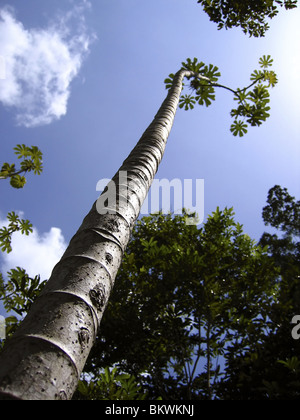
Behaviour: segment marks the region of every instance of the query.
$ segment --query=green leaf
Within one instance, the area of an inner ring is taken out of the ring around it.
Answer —
[[[264,56],[259,59],[259,61],[260,67],[265,69],[272,66],[274,60],[273,59],[272,60],[270,55],[266,56],[267,55],[262,55]]]
[[[10,253],[12,250],[11,245],[12,235],[14,232],[21,231],[22,235],[23,234],[29,235],[28,234],[33,231],[31,223],[27,220],[20,219],[20,217],[14,212],[10,212],[7,216],[9,223],[9,227],[4,227],[0,229],[0,246],[3,252]]]
[[[20,189],[24,187],[26,183],[26,178],[23,176],[17,175],[11,176],[10,183],[13,188]]]
[[[33,146],[29,147],[23,144],[21,145],[17,145],[14,149],[16,154],[18,158],[19,159],[23,158],[24,160],[21,164],[21,169],[24,171],[34,171],[34,173],[40,175],[42,171],[42,153],[37,146]],[[26,159],[26,158],[30,158],[31,159]]]
[[[208,65],[210,66],[205,66],[204,69],[203,73],[205,77],[208,77],[211,81],[212,82],[217,82],[221,74],[218,67],[211,64]]]
[[[243,137],[247,132],[247,124],[246,124],[239,120],[240,121],[234,121],[234,122],[231,126],[230,130],[233,134],[235,136]]]
[[[200,62],[199,63],[197,58],[192,59],[194,60],[193,61],[189,58],[187,58],[186,62],[182,62],[182,68],[197,73],[203,74],[204,70],[203,68],[205,64],[202,61]]]
[[[264,80],[269,82],[268,88],[269,87],[273,87],[278,83],[278,79],[276,73],[272,71],[265,71],[264,74]]]
[[[183,95],[180,97],[179,104],[179,108],[181,108],[182,110],[183,106],[185,110],[193,109],[196,102],[195,98],[193,96],[189,95]]]
[[[171,88],[174,80],[175,75],[172,73],[171,73],[168,78],[165,79],[164,82],[166,85],[165,87],[168,91]]]
[[[209,86],[202,86],[197,90],[196,94],[197,93],[196,99],[200,106],[205,104],[206,107],[210,106],[215,99],[215,91],[213,87]]]
[[[15,151],[16,156],[17,154],[18,159],[22,159],[21,158],[30,156],[30,148],[23,144],[22,145],[18,144],[14,149]]]
[[[255,71],[251,74],[250,79],[252,81],[257,81],[261,80],[264,76],[264,72],[263,72],[260,70],[253,70]]]
[[[293,358],[288,359],[285,361],[279,360],[278,363],[282,364],[291,371],[294,372],[296,372],[300,370],[300,362],[296,356],[291,357]]]
[[[80,381],[79,380],[77,389],[83,396],[87,396],[89,393],[89,387],[86,381]]]

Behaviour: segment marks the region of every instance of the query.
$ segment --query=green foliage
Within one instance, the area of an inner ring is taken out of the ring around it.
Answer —
[[[300,362],[298,358],[298,357],[293,356],[295,357],[290,358],[285,361],[280,360],[277,362],[282,364],[293,373],[300,373]]]
[[[42,171],[42,152],[36,146],[28,147],[23,144],[21,145],[17,145],[14,149],[18,159],[24,159],[21,163],[21,167],[22,171],[27,172],[33,171],[34,173],[35,174],[40,175]],[[28,159],[25,158],[30,158]]]
[[[9,222],[8,227],[2,227],[0,230],[0,245],[2,252],[10,253],[12,250],[11,244],[12,238],[12,234],[19,231],[23,234],[28,235],[33,232],[32,225],[29,220],[21,219],[19,215],[14,212],[10,212],[7,216]]]
[[[12,336],[20,322],[20,317],[25,316],[34,301],[42,289],[45,283],[40,281],[40,276],[30,277],[23,268],[18,267],[7,272],[7,281],[0,272],[0,300],[9,315],[5,320],[6,330],[6,337]],[[40,175],[42,171],[42,153],[36,146],[28,147],[23,144],[18,145],[14,148],[15,154],[20,161],[20,169],[16,170],[15,164],[3,163],[0,173],[0,179],[10,179],[10,185],[14,188],[18,189],[23,188],[26,183],[26,177],[19,175],[22,173],[33,172],[37,175]],[[11,242],[13,233],[18,232],[27,235],[33,232],[32,225],[29,220],[23,219],[13,211],[7,214],[8,226],[0,227],[0,247],[2,252],[10,253],[12,250]],[[12,315],[14,311],[19,317]],[[3,340],[0,344],[3,346]]]
[[[234,89],[217,83],[221,74],[218,68],[212,64],[206,65],[202,62],[198,62],[197,57],[192,60],[189,57],[186,62],[182,62],[182,68],[191,72],[191,75],[187,77],[190,81],[190,89],[194,91],[194,95],[188,94],[182,94],[179,101],[179,107],[186,110],[193,109],[195,104],[210,106],[215,99],[215,87],[223,88],[234,94],[234,100],[238,102],[237,108],[231,111],[231,115],[234,119],[233,125],[232,123],[230,130],[234,136],[243,137],[248,131],[248,123],[252,126],[259,126],[271,115],[267,112],[270,110],[269,104],[270,100],[269,88],[275,86],[277,82],[277,77],[275,73],[269,69],[273,62],[270,55],[264,56],[259,59],[260,70],[254,70],[250,77],[251,84],[243,89]],[[166,88],[170,90],[175,76],[173,73],[165,80]]]
[[[218,24],[218,29],[226,28],[241,27],[244,33],[250,35],[248,36],[260,37],[264,36],[269,27],[266,18],[273,19],[278,13],[278,4],[280,7],[284,6],[286,10],[292,9],[297,7],[297,0],[286,0],[282,1],[278,0],[255,0],[257,1],[249,0],[197,0],[203,6],[203,10],[207,13],[210,18],[210,20]]]
[[[43,169],[42,164],[42,152],[35,146],[30,147],[23,145],[18,145],[14,148],[15,154],[21,161],[20,165],[20,169],[16,170],[15,164],[4,163],[0,171],[0,179],[10,179],[10,183],[13,188],[19,189],[24,187],[26,183],[26,179],[24,176],[20,176],[21,173],[34,172],[34,174],[40,175]]]
[[[235,120],[233,124],[231,125],[231,129],[230,129],[233,135],[235,136],[239,135],[239,137],[244,137],[242,136],[248,132],[247,128],[248,126],[243,121],[239,120]]]
[[[279,239],[276,235],[264,234],[259,245],[243,232],[243,227],[235,221],[233,209],[216,210],[200,229],[185,222],[190,215],[186,212],[181,216],[156,214],[142,219],[136,225],[101,326],[101,333],[87,363],[85,380],[80,382],[75,399],[93,400],[171,399],[299,399],[300,379],[298,342],[291,337],[291,318],[300,311],[300,247],[296,239],[299,227],[299,203],[282,188],[276,185],[269,193],[267,206],[263,210],[265,222],[281,229],[285,236]],[[7,311],[14,311],[21,317],[25,315],[43,286],[38,276],[30,278],[22,268],[9,271],[7,283],[0,274],[0,296]],[[6,318],[7,336],[12,335],[19,320],[11,315]]]
[[[275,86],[277,82],[277,76],[273,71],[265,70],[272,66],[273,61],[269,55],[267,56],[264,55],[259,61],[260,66],[262,70],[255,70],[251,75],[250,79],[252,82],[249,86],[243,89],[237,89],[233,98],[238,102],[238,107],[231,111],[231,115],[235,120],[231,127],[231,131],[233,135],[242,137],[247,131],[248,123],[252,126],[259,126],[271,115],[267,112],[271,109],[269,105],[270,99],[270,94],[268,89]],[[252,90],[249,89],[253,86]]]
[[[274,228],[280,229],[282,235],[264,233],[260,241],[260,245],[267,249],[270,261],[275,265],[278,271],[278,276],[274,288],[272,301],[268,313],[268,327],[265,335],[256,341],[255,349],[249,351],[245,358],[240,358],[233,352],[231,357],[227,361],[229,374],[219,394],[225,399],[250,399],[299,400],[300,394],[299,343],[291,337],[292,326],[291,321],[296,314],[300,314],[300,255],[299,232],[300,221],[299,202],[289,195],[288,190],[277,185],[269,191],[267,203],[263,210],[263,217],[266,225],[270,225]]]
[[[146,399],[147,395],[142,389],[140,385],[137,382],[135,377],[131,375],[119,373],[117,367],[111,370],[106,367],[103,372],[99,375],[99,379],[90,381],[82,380],[79,382],[77,391],[73,398],[76,400],[142,400]]]
[[[191,96],[191,100],[193,100],[200,105],[206,105],[206,107],[210,106],[215,99],[215,89],[212,83],[216,83],[221,75],[218,68],[212,64],[206,65],[202,62],[198,63],[198,61],[195,57],[193,61],[188,58],[186,62],[182,62],[182,68],[193,72],[200,77],[195,76],[190,83],[190,87],[194,90],[196,95],[195,98]]]
[[[200,230],[185,223],[186,216],[164,216],[160,213],[144,218],[137,224],[115,284],[114,290],[103,318],[100,336],[86,366],[86,372],[93,374],[106,366],[118,366],[121,371],[134,375],[149,392],[149,398],[178,399],[209,399],[216,395],[225,373],[221,371],[220,358],[231,358],[234,351],[242,358],[249,349],[255,349],[256,343],[263,338],[268,327],[268,312],[276,291],[275,285],[278,271],[268,256],[267,249],[257,245],[249,236],[244,234],[242,226],[234,221],[233,209],[217,209]],[[199,364],[206,367],[199,370]]]
[[[268,204],[263,210],[263,218],[266,224],[266,225],[270,225],[285,232],[289,235],[291,233],[295,235],[300,236],[300,201],[296,202],[294,197],[289,194],[287,189],[276,185],[269,191],[268,196]]]
[[[192,109],[194,108],[194,103],[195,105],[196,101],[191,95],[182,95],[179,102],[179,108],[183,108],[183,106],[185,110]]]
[[[195,96],[189,95],[182,95],[180,99],[179,105],[180,109],[184,107],[184,110],[193,109],[196,102],[200,105],[204,105],[204,104],[208,107],[215,99],[215,89],[213,83],[216,83],[221,75],[218,68],[212,64],[206,65],[202,62],[198,62],[197,58],[193,58],[193,62],[189,57],[186,62],[182,62],[182,68],[190,71],[194,73],[193,77],[190,83],[191,89],[195,91]],[[166,89],[170,89],[172,85],[174,79],[174,75],[172,72],[166,80],[165,78]]]
[[[22,319],[26,315],[34,301],[40,293],[46,282],[41,282],[38,275],[32,278],[28,275],[24,269],[18,267],[15,269],[10,270],[7,274],[7,281],[5,281],[2,274],[0,272],[0,300],[4,307],[8,315],[5,319],[6,333],[6,338],[10,337],[14,334]],[[0,344],[0,351],[4,344],[4,339]],[[15,316],[16,313],[19,317]]]
[[[144,218],[138,222],[116,281],[115,287],[102,323],[101,333],[86,367],[87,373],[97,375],[98,370],[108,365],[117,367],[123,372],[133,375],[148,393],[147,398],[154,399],[160,396],[165,399],[299,399],[300,379],[298,342],[291,337],[291,318],[300,311],[300,300],[299,243],[294,239],[299,225],[298,202],[278,185],[269,191],[268,204],[264,209],[265,223],[269,221],[288,235],[281,239],[277,235],[263,236],[259,245],[243,232],[243,227],[235,221],[232,209],[216,210],[207,220],[201,229],[185,224],[187,214],[180,216],[164,216],[160,213]]]
[[[0,285],[0,299],[3,303],[5,309],[8,312],[14,311],[20,316],[24,316],[28,311],[36,298],[42,289],[45,283],[40,281],[40,276],[38,275],[33,278],[29,277],[25,270],[19,267],[12,269],[7,273],[8,281],[4,283],[2,275]]]

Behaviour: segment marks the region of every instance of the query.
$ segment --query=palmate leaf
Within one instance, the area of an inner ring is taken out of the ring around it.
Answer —
[[[11,186],[16,189],[21,189],[25,186],[26,182],[26,178],[23,176],[17,175],[15,175],[11,177],[10,182]]]
[[[182,68],[186,69],[187,70],[192,71],[196,73],[202,74],[204,69],[203,69],[205,65],[202,61],[200,62],[199,63],[197,58],[192,59],[194,60],[193,61],[189,58],[187,58],[186,62],[182,62]]]
[[[253,70],[255,71],[251,74],[250,79],[252,81],[258,81],[264,78],[264,72],[260,70]]]
[[[190,95],[182,95],[179,101],[179,108],[181,108],[182,110],[183,106],[185,110],[194,109],[194,105],[196,104],[196,101],[194,97]]]
[[[250,92],[248,96],[248,99],[257,105],[259,104],[264,105],[270,102],[270,94],[266,87],[260,84],[256,86],[255,86],[253,90],[253,91]]]
[[[24,144],[18,144],[14,149],[16,156],[17,154],[18,159],[20,159],[24,157],[27,157],[31,155],[30,148],[28,147]]]
[[[259,103],[258,105],[254,105],[251,109],[250,117],[246,120],[252,126],[260,126],[270,115],[267,111],[271,110],[270,109],[270,107],[263,106],[263,108]]]
[[[168,91],[171,88],[174,80],[175,75],[172,73],[171,73],[168,78],[165,79],[164,82],[166,86],[165,87]]]
[[[272,66],[274,60],[273,59],[272,60],[270,55],[263,55],[259,60],[260,67],[266,69],[271,66]]]
[[[0,246],[3,252],[11,253],[12,250],[11,245],[12,238],[12,234],[15,232],[21,231],[22,234],[28,235],[33,232],[32,225],[28,220],[22,219],[14,212],[10,212],[7,216],[9,223],[8,227],[4,227],[0,229]]]
[[[247,129],[247,124],[240,120],[235,120],[233,124],[231,126],[230,130],[234,136],[236,136],[243,137],[245,133],[246,134],[248,130]]]
[[[205,104],[206,107],[210,106],[215,99],[215,91],[213,87],[209,86],[202,86],[197,90],[196,94],[197,93],[196,99],[200,106]]]
[[[204,76],[209,78],[211,82],[217,82],[221,74],[218,67],[211,64],[208,65],[210,66],[205,66],[204,69]]]
[[[278,83],[278,79],[276,73],[272,71],[265,71],[264,76],[264,80],[269,82],[268,88],[269,87],[273,87]]]
[[[22,159],[23,157],[24,161],[21,164],[21,169],[24,171],[34,171],[34,173],[40,175],[42,171],[43,167],[42,166],[42,157],[43,157],[42,153],[37,146],[33,146],[29,147],[23,144],[19,145],[17,145],[14,149],[18,159]],[[26,158],[30,158],[31,159],[26,159]]]

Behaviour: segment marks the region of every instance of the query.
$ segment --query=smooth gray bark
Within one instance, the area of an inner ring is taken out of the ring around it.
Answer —
[[[172,127],[182,88],[183,77],[197,76],[188,70],[180,70],[175,76],[173,85],[154,119],[113,179],[117,188],[117,207],[111,208],[111,214],[99,214],[101,202],[105,206],[105,190],[99,201],[95,203],[70,243],[60,262],[55,266],[50,279],[14,336],[8,340],[0,357],[0,399],[43,400],[58,400],[71,399],[88,356],[95,341],[105,307],[107,303],[133,227],[163,156],[168,136]],[[127,183],[119,184],[119,172],[127,172]]]

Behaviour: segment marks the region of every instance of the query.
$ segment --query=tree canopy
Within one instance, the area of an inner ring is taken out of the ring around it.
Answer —
[[[297,7],[297,0],[224,0],[197,0],[203,6],[203,10],[207,13],[210,18],[210,20],[218,24],[218,29],[226,28],[227,29],[234,27],[241,27],[244,33],[256,37],[263,37],[269,28],[269,25],[266,19],[273,19],[279,12],[279,8],[283,7],[287,10],[292,9]]]
[[[121,372],[133,375],[149,398],[178,399],[267,399],[293,398],[299,395],[298,387],[300,362],[298,358],[297,343],[291,336],[291,320],[300,308],[295,291],[299,290],[299,243],[294,241],[289,258],[278,258],[276,251],[279,244],[266,233],[258,244],[243,232],[243,227],[234,220],[233,209],[217,209],[200,229],[185,223],[186,217],[157,214],[144,218],[138,222],[118,276],[113,294],[105,314],[100,335],[85,370],[97,378],[102,369],[113,366]],[[268,205],[264,210],[264,215],[274,208],[273,192],[286,198],[276,204],[276,218],[284,215],[286,209],[292,206],[295,210],[300,205],[278,186],[269,193]]]
[[[237,108],[232,109],[230,114],[234,120],[230,128],[230,130],[234,136],[242,137],[247,133],[249,124],[252,126],[259,126],[271,115],[267,112],[270,110],[270,93],[269,89],[274,87],[278,81],[276,73],[270,69],[273,64],[273,60],[270,55],[263,55],[259,60],[259,69],[252,72],[250,76],[250,84],[246,87],[234,89],[218,83],[221,74],[218,67],[212,64],[207,65],[203,62],[199,62],[197,58],[192,59],[188,58],[185,62],[182,62],[182,68],[192,72],[194,76],[189,78],[191,79],[189,87],[193,94],[181,94],[179,104],[179,108],[186,110],[194,109],[196,103],[203,106],[209,107],[215,99],[215,87],[226,89],[234,94],[234,99],[237,103]],[[173,83],[175,75],[172,73],[165,80],[166,89],[170,89]]]

